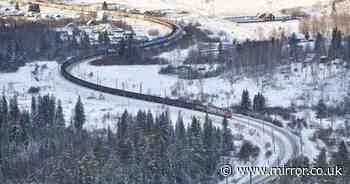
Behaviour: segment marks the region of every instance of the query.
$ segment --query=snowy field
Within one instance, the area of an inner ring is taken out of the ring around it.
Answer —
[[[288,35],[294,32],[299,32],[299,21],[297,20],[282,22],[272,22],[252,23],[248,23],[240,24],[236,23],[226,20],[222,17],[208,17],[200,15],[193,15],[182,19],[188,23],[192,22],[193,23],[198,23],[201,25],[201,29],[208,30],[213,33],[214,36],[219,37],[224,41],[230,42],[233,40],[244,41],[248,39],[251,40],[262,40],[271,38],[272,35],[277,36],[283,32]]]
[[[251,97],[261,91],[268,99],[269,106],[277,106],[288,107],[292,102],[301,105],[310,107],[316,104],[321,97],[328,103],[333,104],[340,101],[346,94],[349,85],[343,79],[349,77],[349,73],[345,73],[341,67],[334,64],[330,65],[320,64],[319,66],[315,65],[311,65],[295,64],[291,67],[285,66],[277,68],[271,75],[267,74],[263,74],[258,77],[250,76],[234,76],[234,82],[232,83],[225,77],[221,77],[209,78],[201,80],[186,80],[180,79],[175,76],[163,75],[158,74],[159,69],[164,66],[159,65],[133,66],[94,66],[89,64],[89,62],[82,62],[73,69],[73,74],[82,79],[110,87],[159,96],[177,98],[181,96],[191,97],[193,99],[200,99],[201,89],[208,98],[208,102],[223,107],[239,103],[242,91],[247,88],[250,93]],[[320,70],[317,74],[313,71]],[[224,74],[229,76],[231,74]]]
[[[213,9],[213,5],[208,5],[207,9],[203,9],[199,2],[193,1],[186,2],[192,4],[187,4],[179,1],[165,2],[161,1],[157,2],[149,2],[150,0],[138,1],[138,3],[134,2],[118,2],[120,3],[132,6],[136,4],[141,7],[150,3],[154,7],[150,9],[174,9],[183,10],[183,8],[187,8],[185,10],[190,12],[190,14],[180,15],[178,13],[169,14],[169,19],[175,21],[182,21],[188,23],[199,23],[202,29],[206,29],[213,33],[213,36],[220,37],[225,41],[231,42],[234,39],[238,40],[255,39],[264,39],[268,38],[273,34],[278,34],[283,31],[287,34],[298,31],[299,21],[275,22],[271,22],[255,24],[238,24],[224,19],[225,15],[216,14],[212,14]],[[151,39],[168,34],[171,30],[164,26],[157,24],[140,20],[127,18],[119,18],[125,21],[131,25],[135,31],[137,36],[144,37]],[[60,10],[49,8],[42,8],[41,18],[52,18],[56,19],[63,18],[77,18],[81,15],[75,12]],[[17,12],[14,9],[14,5],[10,5],[3,1],[3,8],[0,8],[0,12],[2,11],[6,14],[13,14]],[[263,11],[269,11],[260,8],[269,3],[263,1],[258,1],[262,3],[253,3],[257,5],[250,8]],[[235,14],[227,14],[230,15],[234,15],[238,16],[245,15],[234,9],[238,6],[224,6],[226,7],[230,7]],[[158,35],[152,35],[148,34],[153,30],[157,30]],[[85,4],[99,2],[101,1],[98,0],[94,1],[86,1]],[[260,12],[249,11],[249,15],[255,15]],[[219,0],[213,4],[219,5],[221,0]],[[22,14],[26,14],[26,11],[21,10]],[[5,11],[6,7],[10,9],[9,11]],[[167,7],[161,5],[166,3]],[[77,1],[68,1],[72,3]],[[175,6],[183,4],[183,7],[181,6]],[[241,9],[245,8],[243,4]],[[22,9],[26,9],[26,7],[21,7]],[[232,4],[236,4],[236,2],[232,2]],[[309,3],[304,4],[309,6]]]
[[[233,16],[242,15],[255,15],[258,13],[266,11],[271,12],[275,12],[280,10],[284,8],[291,8],[303,6],[311,6],[317,3],[327,3],[331,0],[247,0],[243,1],[237,0],[211,0],[207,1],[199,0],[192,0],[188,1],[182,0],[110,0],[109,3],[115,3],[124,4],[130,7],[134,8],[138,8],[142,10],[163,9],[179,9],[186,10],[192,12],[193,10],[198,11],[205,12],[209,15],[235,15]],[[70,0],[66,3],[76,3],[80,4],[83,3],[87,4],[102,3],[104,0]]]
[[[20,10],[16,10],[15,8],[15,4],[14,3],[10,4],[9,2],[5,1],[0,1],[0,15],[7,16],[24,16],[29,19],[36,19],[40,18],[51,19],[72,18],[79,18],[81,14],[73,11],[67,11],[63,10],[57,11],[57,9],[56,9],[41,7],[41,10],[40,15],[32,15],[28,16],[29,14],[27,10],[29,8],[26,6],[19,6]]]
[[[121,20],[126,22],[127,24],[131,25],[137,36],[145,36],[149,38],[150,39],[155,39],[155,38],[164,36],[169,34],[172,30],[166,26],[151,22],[142,20],[140,19],[135,19],[123,17],[119,19],[116,20]],[[159,34],[157,35],[151,35],[149,31],[156,30],[157,30]]]
[[[65,80],[59,73],[59,65],[53,61],[42,61],[38,62],[29,63],[22,67],[17,72],[11,73],[0,73],[0,84],[2,93],[10,96],[17,95],[19,99],[18,100],[22,108],[29,108],[32,95],[27,92],[30,87],[40,87],[40,95],[52,94],[62,101],[63,107],[66,116],[67,126],[71,116],[72,110],[79,95],[81,96],[85,106],[85,110],[88,118],[86,126],[88,128],[104,128],[115,125],[116,119],[105,119],[107,120],[102,122],[103,116],[110,114],[111,115],[117,117],[127,108],[129,112],[136,113],[139,109],[144,110],[151,110],[156,113],[160,113],[168,109],[169,110],[174,121],[180,111],[186,120],[190,120],[192,115],[195,115],[202,119],[205,117],[203,113],[172,107],[162,105],[154,103],[140,101],[127,98],[104,94],[72,84],[71,82]],[[37,66],[38,68],[38,74],[34,76],[33,72]]]
[[[223,19],[228,16],[240,16],[247,15],[254,16],[259,13],[268,12],[272,12],[278,15],[278,11],[284,8],[290,8],[302,6],[305,7],[310,7],[316,4],[328,4],[330,0],[251,0],[247,0],[243,2],[238,0],[232,0],[229,2],[222,0],[205,1],[199,0],[193,0],[189,1],[179,0],[170,1],[162,0],[131,0],[113,1],[113,0],[108,3],[116,3],[124,5],[131,9],[136,8],[142,11],[151,10],[163,10],[167,12],[174,12],[169,14],[167,18],[174,21],[182,21],[188,23],[199,23],[202,29],[212,31],[214,36],[223,38],[222,39],[230,42],[234,39],[238,40],[255,39],[265,39],[270,37],[272,33],[277,34],[283,32],[287,34],[298,31],[299,23],[298,21],[275,22],[271,22],[255,24],[239,24]],[[71,1],[66,1],[67,3],[100,4],[104,1],[102,0],[73,0]],[[179,14],[177,13],[182,10],[189,12],[189,14]]]
[[[27,93],[28,89],[32,86],[41,88],[40,95],[51,94],[55,95],[58,99],[62,100],[63,108],[65,112],[67,123],[68,123],[71,116],[72,110],[79,95],[82,97],[84,103],[87,116],[87,121],[86,128],[106,128],[110,126],[114,127],[117,119],[122,112],[126,109],[135,114],[139,109],[146,110],[152,110],[159,113],[167,109],[165,106],[158,104],[150,103],[104,94],[75,85],[62,78],[59,73],[59,65],[55,62],[49,62],[43,61],[41,62],[29,63],[25,66],[20,68],[16,73],[0,73],[0,85],[4,94],[12,96],[17,94],[22,108],[29,108],[32,95]],[[32,74],[37,64],[39,67],[39,72],[36,76]],[[175,116],[179,113],[180,109],[174,108],[174,120],[176,120]],[[103,116],[112,115],[112,118],[103,120]],[[184,113],[185,118],[191,119]],[[197,113],[203,115],[202,113]]]

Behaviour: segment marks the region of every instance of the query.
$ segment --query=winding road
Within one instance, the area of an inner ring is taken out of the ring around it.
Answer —
[[[232,129],[234,123],[249,126],[271,137],[273,136],[276,144],[276,153],[278,156],[267,166],[279,166],[285,164],[288,160],[297,156],[299,152],[299,147],[297,137],[287,130],[276,126],[268,122],[237,114],[234,114],[230,120]],[[136,98],[135,95],[124,95],[130,93],[119,89],[111,89],[106,90],[104,86],[97,86],[93,83],[88,81],[76,81],[70,71],[76,64],[89,58],[96,57],[96,55],[70,59],[61,65],[61,73],[63,77],[69,81],[81,86],[102,92],[125,97],[128,98],[132,98],[145,101],[160,103],[185,109],[196,110],[192,108],[174,103],[171,104],[163,102],[171,99],[156,97],[159,101],[155,101],[151,98]],[[117,12],[110,12],[114,16],[126,16],[140,19],[141,18],[147,21],[155,22],[172,28],[173,30],[170,34],[156,40],[151,43],[145,45],[144,48],[162,47],[174,42],[181,38],[183,34],[181,27],[168,21],[147,16],[129,14]],[[54,4],[39,2],[41,6],[66,10],[70,10],[82,12],[89,12],[96,11],[89,7],[76,5]],[[245,184],[252,183],[257,184],[266,183],[270,183],[276,179],[276,176],[253,176],[251,182],[249,176],[245,176],[240,179],[238,183]],[[222,118],[213,113],[214,121],[220,122]],[[264,167],[268,165],[260,165]]]

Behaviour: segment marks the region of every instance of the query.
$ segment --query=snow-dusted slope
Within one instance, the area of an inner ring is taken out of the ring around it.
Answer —
[[[248,14],[254,14],[265,11],[272,11],[274,12],[284,8],[290,8],[302,6],[311,6],[317,3],[327,3],[331,0],[243,0],[245,1],[239,0],[109,0],[108,3],[119,3],[127,5],[133,7],[143,9],[168,9],[166,8],[177,9],[191,10],[195,9],[207,12],[209,14],[239,15]],[[105,0],[73,0],[68,2],[79,3],[100,3]]]

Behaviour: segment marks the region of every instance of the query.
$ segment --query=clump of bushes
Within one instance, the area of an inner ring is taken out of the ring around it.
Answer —
[[[238,154],[238,156],[241,160],[245,161],[249,161],[250,159],[255,158],[259,155],[260,150],[259,147],[256,146],[252,144],[252,143],[248,141],[244,141]]]
[[[160,34],[159,30],[157,29],[152,29],[148,30],[148,35],[153,36],[159,36]]]
[[[39,93],[40,91],[40,87],[31,86],[28,90],[28,93],[33,94]]]

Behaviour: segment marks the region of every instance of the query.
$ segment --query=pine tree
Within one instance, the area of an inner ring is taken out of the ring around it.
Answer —
[[[124,38],[123,38],[119,41],[118,46],[118,55],[120,56],[124,56],[126,47],[126,42]]]
[[[6,129],[8,124],[8,115],[9,117],[8,110],[8,105],[7,100],[5,96],[2,96],[0,100],[0,130],[7,131]]]
[[[244,113],[248,113],[250,111],[251,107],[251,101],[250,99],[248,90],[243,90],[240,104],[240,112]]]
[[[259,148],[255,146],[250,142],[246,141],[244,141],[238,154],[238,155],[240,159],[246,161],[250,161],[248,160],[252,157],[256,157],[257,156],[259,152]]]
[[[215,169],[215,167],[217,163],[215,152],[215,130],[212,124],[212,122],[209,118],[207,113],[205,120],[205,122],[203,128],[203,140],[205,152],[206,160],[206,167],[205,165],[206,171],[206,175],[210,175]]]
[[[160,116],[156,118],[156,131],[156,135],[159,139],[159,146],[160,158],[161,160],[159,161],[160,167],[162,170],[161,172],[163,176],[169,175],[170,171],[170,161],[168,157],[169,151],[169,146],[171,143],[171,131],[172,133],[171,127],[171,123],[170,121],[168,112],[164,112]]]
[[[316,167],[325,168],[329,167],[328,166],[327,156],[326,153],[327,153],[326,149],[322,148],[320,152],[316,159],[314,161]]]
[[[146,132],[147,128],[146,127],[147,121],[146,123],[147,119],[147,114],[143,111],[139,110],[136,116],[136,126],[142,133],[142,134]]]
[[[231,131],[229,127],[228,126],[228,121],[226,117],[223,119],[222,126],[222,134],[223,132],[222,139],[222,146],[223,152],[225,155],[229,155],[229,152],[233,150],[233,141],[232,143],[233,136]]]
[[[110,44],[110,40],[108,34],[108,32],[106,31],[102,32],[100,32],[98,36],[98,39],[99,43],[105,45],[103,46],[108,46]]]
[[[322,123],[322,119],[326,117],[327,117],[327,107],[323,100],[321,99],[320,99],[316,107],[316,117],[320,119],[320,123]]]
[[[79,96],[76,104],[74,110],[74,116],[73,118],[74,128],[79,131],[82,130],[84,124],[86,120],[86,117],[85,116],[83,104],[81,100],[80,96]]]
[[[15,5],[15,9],[18,10],[20,10],[18,1],[16,1]]]
[[[186,131],[183,120],[182,116],[179,112],[178,117],[178,118],[176,122],[175,131],[175,142],[180,152],[185,147],[186,143]]]
[[[163,172],[162,164],[161,162],[162,158],[161,147],[161,139],[159,125],[159,119],[157,116],[155,119],[155,124],[153,128],[152,127],[151,135],[146,138],[149,139],[145,142],[148,142],[145,149],[145,164],[146,170],[150,171],[146,173],[145,173],[148,178],[150,183],[160,183],[160,179]]]
[[[31,131],[32,133],[33,127],[31,123],[30,117],[30,113],[26,111],[24,111],[21,115],[19,124],[20,126],[21,132],[20,139],[21,139],[20,141],[26,145],[29,143],[29,139],[30,133]]]
[[[310,38],[310,34],[307,30],[307,32],[305,32],[305,39],[308,41]]]
[[[176,183],[186,183],[186,179],[188,178],[188,166],[189,152],[187,148],[187,134],[182,115],[179,112],[175,126],[175,145],[173,149],[173,153],[174,155],[173,159],[175,163],[174,168],[175,177],[174,181],[176,181]]]
[[[223,130],[222,132],[221,128],[214,128],[214,134],[215,150],[215,158],[220,158],[218,157],[222,156],[223,150],[222,144],[223,140]]]
[[[264,111],[266,107],[266,100],[264,96],[260,93],[258,93],[258,94],[254,96],[253,103],[253,108],[254,112],[256,112],[260,113]]]
[[[88,34],[84,31],[83,31],[81,32],[80,33],[80,42],[81,48],[86,49],[90,48],[90,39]]]
[[[342,48],[342,35],[341,31],[336,28],[334,28],[332,32],[332,38],[331,43],[329,47],[329,58],[333,60],[340,57],[341,56]]]
[[[54,96],[48,96],[48,104],[47,108],[48,112],[47,111],[48,115],[48,122],[50,123],[47,123],[51,126],[54,126],[55,115],[56,109],[56,100]]]
[[[189,131],[189,143],[188,147],[190,148],[190,163],[189,163],[191,170],[190,172],[192,177],[197,180],[203,176],[204,172],[204,157],[203,159],[204,151],[202,139],[202,132],[200,124],[196,117],[192,117],[192,122],[188,131]]]
[[[10,126],[9,122],[8,103],[6,97],[3,95],[0,101],[1,102],[0,107],[0,122],[0,131],[1,129],[0,136],[0,169],[2,170],[2,174],[6,176],[8,174],[8,170],[10,166],[9,161],[6,159],[2,159],[10,157],[9,143],[10,141],[9,134]]]
[[[63,111],[62,105],[60,100],[58,100],[57,108],[56,109],[54,121],[54,125],[58,128],[64,128],[65,126],[65,121]]]
[[[8,122],[7,123],[8,117],[8,106],[7,101],[5,97],[6,96],[2,96],[0,100],[0,130],[5,130],[6,126]]]
[[[118,121],[117,128],[117,138],[118,140],[122,140],[126,138],[127,134],[128,126],[129,116],[128,112],[125,110],[122,115],[119,122]]]
[[[315,52],[317,57],[320,58],[318,57],[322,56],[326,54],[325,51],[326,53],[325,49],[326,51],[325,46],[325,40],[322,34],[321,33],[317,33],[317,34],[314,45],[316,46],[314,46],[314,50]]]
[[[171,137],[171,124],[168,111],[164,113],[162,113],[159,118],[159,125],[161,140],[162,146],[166,147],[163,149],[167,149],[168,144],[169,145]]]
[[[12,124],[10,130],[9,134],[10,142],[14,142],[17,146],[21,141],[21,138],[22,130],[20,126],[18,125],[20,124],[15,123],[17,124]]]
[[[79,165],[78,172],[79,170],[78,177],[78,183],[81,184],[93,184],[97,183],[97,176],[96,176],[98,169],[98,163],[94,154],[93,155],[93,151],[88,151],[82,158],[78,163]]]
[[[14,96],[14,97],[10,99],[9,113],[10,117],[10,118],[13,122],[13,123],[17,122],[17,121],[19,117],[20,113],[18,105],[17,96]]]
[[[327,158],[327,152],[325,148],[322,148],[319,154],[315,160],[314,159],[314,164],[313,164],[315,168],[323,168],[325,171],[329,166],[329,164]],[[314,178],[321,184],[334,184],[334,177],[330,176],[317,176],[317,178]]]
[[[220,63],[224,63],[225,61],[225,55],[223,45],[221,41],[220,40],[218,47],[218,62]]]
[[[344,141],[342,141],[338,146],[338,151],[334,153],[333,157],[333,161],[336,166],[343,168],[343,175],[348,176],[350,175],[350,162],[349,153],[346,145]]]
[[[346,62],[347,66],[349,66],[350,60],[350,36],[347,36],[345,39],[346,43],[344,51],[344,58]]]
[[[131,147],[129,137],[131,134],[131,128],[132,120],[127,111],[123,111],[125,112],[122,115],[122,116],[118,122],[117,127],[117,132],[116,136],[117,140],[117,150],[120,161],[126,164],[127,163],[131,160],[128,159],[130,158],[129,156],[131,152]]]
[[[37,111],[37,108],[36,99],[33,95],[31,101],[31,114],[32,118],[36,115]]]
[[[297,62],[298,62],[298,41],[295,33],[292,33],[292,35],[289,39],[290,52],[290,56],[293,57],[294,61]]]
[[[102,10],[108,10],[108,6],[106,1],[104,1],[102,5]]]
[[[146,133],[148,133],[148,135],[151,131],[154,125],[154,120],[153,115],[150,110],[149,112],[148,110],[146,120]]]

